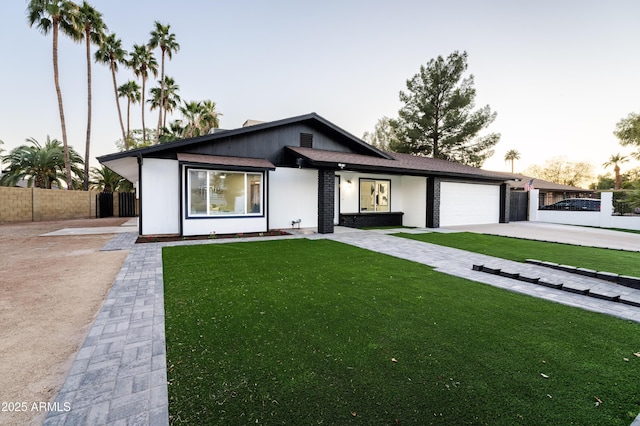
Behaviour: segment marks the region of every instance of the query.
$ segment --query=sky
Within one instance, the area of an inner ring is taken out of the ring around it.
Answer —
[[[484,169],[511,171],[503,156],[510,148],[519,151],[521,158],[515,165],[516,172],[558,156],[593,164],[598,174],[603,172],[601,165],[613,154],[629,155],[633,149],[620,146],[613,133],[617,122],[632,112],[640,112],[640,27],[637,23],[640,7],[638,0],[541,0],[537,1],[489,0],[393,0],[326,0],[319,2],[272,0],[180,0],[91,0],[91,4],[102,13],[108,29],[122,39],[124,49],[147,42],[155,21],[170,25],[181,48],[166,65],[166,74],[176,80],[182,100],[213,100],[222,114],[220,128],[239,128],[246,119],[269,121],[315,112],[359,138],[383,116],[396,117],[401,105],[399,92],[406,89],[406,82],[432,59],[458,51],[468,51],[468,75],[474,75],[477,107],[489,105],[498,115],[486,132],[501,133],[501,139]],[[0,137],[7,152],[30,138],[45,142],[47,135],[62,140],[52,66],[52,37],[29,27],[26,18],[27,0],[4,0],[0,6],[0,39],[3,59],[0,68]],[[70,145],[84,156],[87,116],[86,62],[84,46],[61,36],[59,51],[60,80]],[[121,138],[110,71],[106,66],[93,63],[93,115],[91,139],[92,166],[97,164],[94,157],[118,151],[114,142]],[[118,85],[136,77],[123,66],[117,75]],[[139,106],[132,108],[131,127],[141,128]],[[146,112],[147,127],[155,127],[158,111]],[[622,170],[640,166],[637,160],[622,165]]]

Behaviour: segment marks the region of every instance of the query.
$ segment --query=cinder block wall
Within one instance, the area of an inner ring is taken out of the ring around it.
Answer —
[[[99,191],[78,191],[56,190],[33,188],[22,188],[0,187],[0,222],[41,221],[71,219],[94,218],[96,214],[96,196]]]
[[[32,190],[23,188],[5,187],[0,187],[0,223],[5,222],[33,221],[32,210]]]

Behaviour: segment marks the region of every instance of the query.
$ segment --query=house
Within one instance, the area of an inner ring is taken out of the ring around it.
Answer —
[[[335,225],[355,227],[376,226],[401,226],[429,227],[508,222],[509,188],[506,180],[514,177],[446,161],[404,154],[384,152],[366,143],[318,115],[310,114],[266,123],[251,121],[244,127],[232,130],[218,130],[208,135],[102,156],[98,161],[136,184],[140,205],[139,231],[141,235],[177,234],[182,236],[252,232],[291,228],[293,224],[307,228],[316,228],[319,233],[332,233]]]
[[[589,198],[594,196],[595,191],[590,190],[568,185],[561,184],[527,176],[521,175],[516,175],[517,179],[509,182],[511,191],[526,191],[525,187],[530,181],[533,188],[539,190],[538,207],[552,204],[567,198]]]

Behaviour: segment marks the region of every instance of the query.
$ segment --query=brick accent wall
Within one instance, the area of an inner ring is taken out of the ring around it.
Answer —
[[[33,188],[0,187],[0,223],[32,221],[41,221],[71,219],[94,218],[96,213],[96,196],[99,191],[74,191]]]
[[[439,178],[430,177],[427,181],[427,228],[439,228],[440,224],[440,211],[441,189],[441,179]]]
[[[335,174],[333,170],[318,170],[318,221],[317,225],[319,234],[334,233],[334,222],[333,218],[335,205]]]
[[[510,217],[510,205],[511,207],[510,199],[511,193],[510,188],[510,184],[506,183],[500,185],[500,206],[499,223],[509,223]]]

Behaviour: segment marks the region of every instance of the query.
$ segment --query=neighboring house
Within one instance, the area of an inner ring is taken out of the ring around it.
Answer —
[[[428,227],[507,222],[509,190],[506,180],[513,176],[436,159],[380,151],[314,113],[267,123],[249,121],[252,125],[233,130],[217,131],[208,135],[102,156],[98,161],[136,184],[140,203],[140,235],[178,234],[183,236],[251,232],[261,232],[298,226],[317,229],[318,233],[332,233],[335,225],[356,227],[373,226],[404,226]]]
[[[540,207],[553,204],[567,198],[586,198],[593,197],[595,192],[590,190],[572,186],[560,184],[531,177],[522,175],[516,175],[519,180],[509,181],[511,190],[514,191],[525,191],[527,183],[531,182],[533,188],[539,190],[538,206]]]

